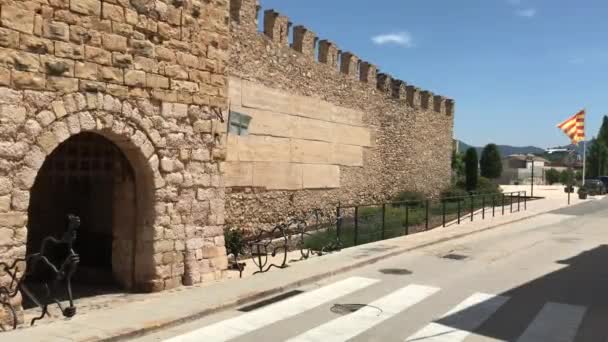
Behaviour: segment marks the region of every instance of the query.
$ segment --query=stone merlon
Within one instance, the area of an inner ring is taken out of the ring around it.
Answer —
[[[342,73],[356,78],[359,76],[358,73],[359,58],[351,52],[343,52],[341,55],[341,65],[340,69]]]
[[[445,113],[445,106],[446,98],[442,96],[438,95],[435,95],[434,98],[434,108],[435,112],[444,113]]]
[[[293,47],[296,51],[300,52],[305,56],[311,60],[315,60],[315,50],[317,39],[316,34],[308,29],[301,25],[299,25],[294,27],[293,32]]]
[[[335,43],[331,42],[327,40],[321,40],[319,43],[319,62],[322,63],[327,64],[333,67],[333,68],[337,68],[338,56],[338,49]]]
[[[379,73],[377,76],[377,89],[386,94],[389,95],[392,93],[392,78],[390,75],[383,73]]]
[[[434,94],[432,92],[424,90],[424,91],[421,92],[421,99],[422,108],[425,109],[433,109],[433,98]]]
[[[377,67],[369,62],[363,61],[360,64],[360,79],[362,82],[369,83],[372,87],[376,87],[377,83]]]
[[[421,98],[420,89],[414,86],[411,86],[411,85],[406,87],[406,91],[407,95],[406,99],[409,106],[415,108],[419,108],[421,105]]]
[[[453,99],[447,99],[445,103],[446,113],[446,115],[453,116],[455,109],[455,103]]]
[[[392,97],[396,99],[401,99],[405,100],[406,98],[406,88],[407,84],[403,81],[398,79],[394,79],[393,81],[392,79]]]
[[[271,9],[264,11],[264,33],[274,42],[287,46],[288,44],[289,29],[291,25],[289,18]]]

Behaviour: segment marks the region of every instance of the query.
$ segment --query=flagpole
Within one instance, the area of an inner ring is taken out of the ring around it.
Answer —
[[[582,185],[585,185],[586,171],[586,138],[583,142],[583,172],[582,181]]]
[[[584,127],[583,134],[584,138],[583,143],[583,166],[582,183],[583,187],[585,185],[586,173],[586,137],[585,130],[586,132],[586,127]],[[585,121],[586,121],[587,111],[586,113],[586,108],[583,109],[585,117]]]

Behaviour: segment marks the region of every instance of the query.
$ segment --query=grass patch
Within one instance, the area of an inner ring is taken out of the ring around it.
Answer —
[[[388,204],[384,206],[364,206],[358,207],[357,211],[353,208],[342,208],[342,220],[339,232],[336,227],[332,227],[309,233],[304,242],[305,247],[314,250],[321,250],[331,244],[335,244],[339,235],[342,248],[346,248],[354,246],[415,233],[426,230],[426,208],[423,203],[415,205],[411,204],[407,207],[403,204]],[[431,201],[428,210],[428,229],[432,229],[443,225],[445,209],[445,221],[449,222],[457,219],[459,210],[461,218],[484,207],[491,209],[485,215],[492,215],[491,208],[494,200],[497,215],[501,214],[502,194],[481,197],[467,198],[442,202]],[[510,197],[505,195],[505,213],[510,212]],[[517,197],[513,196],[513,210],[517,210]],[[523,198],[520,205],[523,209]]]

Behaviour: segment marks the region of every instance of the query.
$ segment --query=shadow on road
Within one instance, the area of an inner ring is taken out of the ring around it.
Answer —
[[[575,341],[606,341],[608,337],[608,245],[601,245],[593,249],[586,251],[566,260],[560,260],[556,262],[567,266],[502,294],[510,299],[484,323],[475,330],[476,334],[504,341],[515,341],[526,329],[545,305],[549,302],[581,306],[587,309],[578,330]],[[470,329],[470,322],[472,317],[478,317],[480,312],[487,309],[487,305],[482,303],[436,321],[443,325],[457,329],[466,330]]]

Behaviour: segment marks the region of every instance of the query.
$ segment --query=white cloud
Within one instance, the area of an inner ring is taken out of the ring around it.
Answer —
[[[372,37],[373,42],[378,45],[393,44],[400,45],[406,47],[411,47],[413,46],[411,33],[407,32],[399,32],[393,33],[383,34]]]
[[[532,8],[527,8],[529,9],[523,9],[516,11],[516,15],[521,16],[519,17],[531,18],[535,16],[537,12],[536,9]]]

